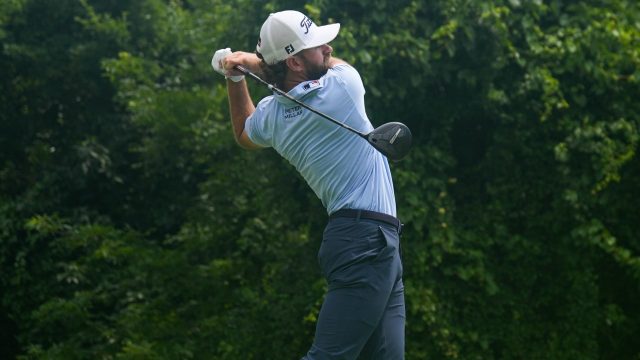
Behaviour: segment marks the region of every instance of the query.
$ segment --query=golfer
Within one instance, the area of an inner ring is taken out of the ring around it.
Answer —
[[[328,283],[328,290],[318,318],[314,340],[307,354],[301,359],[377,359],[392,360],[404,358],[405,305],[399,239],[402,225],[396,217],[395,195],[388,160],[364,139],[330,122],[277,94],[265,97],[254,107],[243,74],[233,68],[237,65],[242,65],[295,98],[363,133],[369,133],[373,128],[365,112],[365,90],[359,74],[351,65],[332,56],[332,47],[328,44],[338,35],[340,24],[316,26],[310,18],[296,10],[270,14],[262,26],[255,53],[233,52],[228,48],[216,51],[212,60],[213,69],[226,77],[232,125],[235,139],[245,149],[273,148],[297,169],[324,205],[329,216],[318,255],[321,270]]]

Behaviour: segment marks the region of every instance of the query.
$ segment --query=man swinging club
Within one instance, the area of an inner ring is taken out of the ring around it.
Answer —
[[[314,340],[309,351],[302,359],[380,359],[389,360],[404,359],[404,340],[405,308],[399,242],[402,225],[396,217],[396,205],[392,179],[388,159],[361,137],[330,122],[277,93],[262,99],[256,107],[252,103],[243,74],[236,66],[242,66],[283,90],[289,95],[363,133],[374,130],[365,112],[364,96],[365,90],[358,72],[349,64],[332,56],[332,47],[328,44],[338,35],[340,24],[316,26],[311,19],[298,11],[283,11],[270,15],[262,26],[255,53],[233,52],[228,48],[216,51],[212,60],[213,69],[226,77],[232,125],[236,142],[245,149],[272,147],[296,168],[323,203],[329,216],[318,255],[321,270],[328,283],[328,290],[318,318]]]

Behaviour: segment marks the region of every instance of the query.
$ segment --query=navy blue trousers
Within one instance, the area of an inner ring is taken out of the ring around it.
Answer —
[[[405,312],[404,291],[402,280],[402,266],[399,251],[399,229],[386,223],[373,220],[350,218],[337,218],[329,221],[324,232],[323,241],[318,254],[318,258],[322,272],[328,283],[328,290],[319,315],[313,346],[302,360],[326,360],[330,359],[359,360],[397,360],[404,359]]]

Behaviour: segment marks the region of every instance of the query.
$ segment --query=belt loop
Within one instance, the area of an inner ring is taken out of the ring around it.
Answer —
[[[357,211],[356,222],[359,222],[362,214],[362,210],[358,209]]]

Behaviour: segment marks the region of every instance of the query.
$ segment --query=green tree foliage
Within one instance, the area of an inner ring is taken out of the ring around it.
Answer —
[[[293,169],[273,151],[245,152],[235,145],[230,129],[224,80],[210,70],[209,59],[217,47],[253,51],[261,23],[270,12],[289,8],[304,11],[320,23],[341,22],[341,35],[332,43],[335,55],[357,66],[366,85],[368,112],[375,126],[387,121],[403,121],[414,131],[415,147],[407,160],[392,165],[400,216],[407,225],[403,240],[407,313],[407,359],[631,359],[639,357],[640,299],[640,223],[635,199],[640,196],[640,5],[630,0],[575,2],[557,0],[317,1],[144,0],[127,2],[82,0],[7,0],[0,4],[0,311],[0,358],[41,359],[298,359],[309,347],[325,287],[315,262],[326,215],[322,206]],[[267,93],[261,87],[250,85],[256,101]]]

